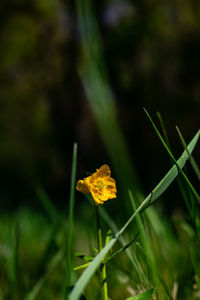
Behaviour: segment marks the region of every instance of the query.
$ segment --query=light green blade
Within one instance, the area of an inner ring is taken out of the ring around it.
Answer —
[[[176,163],[165,176],[149,195],[145,199],[135,212],[121,229],[115,236],[102,250],[95,258],[90,265],[80,277],[75,286],[71,292],[69,296],[69,300],[77,300],[80,298],[81,294],[87,285],[93,275],[101,263],[102,260],[110,250],[116,242],[120,236],[126,229],[136,216],[144,210],[158,198],[169,186],[178,174],[180,169],[182,169],[186,162],[189,157],[188,154],[192,153],[193,150],[198,140],[200,134],[199,130],[190,143],[187,148],[188,152],[185,150],[179,159]]]
[[[155,291],[155,290],[156,289],[152,288],[147,291],[137,295],[127,298],[126,300],[151,300],[153,295]]]

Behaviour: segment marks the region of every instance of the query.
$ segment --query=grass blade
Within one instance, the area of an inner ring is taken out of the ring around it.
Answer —
[[[127,298],[126,300],[151,300],[155,291],[155,288],[153,288],[149,289],[149,290],[137,295]]]
[[[184,178],[178,177],[177,176],[177,181],[179,188],[181,194],[185,202],[187,208],[193,220],[194,218],[194,210],[193,208],[195,205],[196,200],[194,199],[193,194],[189,188],[190,187],[185,188]],[[169,141],[163,119],[160,113],[158,111],[157,113],[158,119],[159,119],[162,130],[162,131],[164,138],[165,141],[167,145],[171,152],[171,147]],[[173,160],[170,156],[170,159],[173,166]],[[185,142],[185,146],[184,149],[188,148],[187,147]],[[191,157],[190,155],[189,159]]]
[[[158,112],[156,113],[160,123],[164,138],[165,141],[168,147],[170,148],[170,144],[169,140],[165,126],[162,116],[160,113],[161,112]]]
[[[82,268],[85,268],[89,266],[91,262],[88,262],[88,263],[78,266],[72,269],[75,271],[78,270]]]
[[[199,168],[192,155],[190,155],[189,158],[192,166],[200,182],[200,172]],[[176,128],[177,131],[181,141],[184,149],[187,151],[187,146],[182,134],[179,128],[178,127],[177,125]]]
[[[179,159],[173,167],[169,171],[161,181],[154,189],[145,199],[121,229],[115,236],[102,250],[95,258],[90,265],[80,277],[70,294],[69,297],[70,300],[77,300],[80,298],[81,294],[87,285],[93,275],[101,263],[102,260],[110,250],[129,225],[137,215],[139,213],[140,213],[156,200],[169,186],[178,174],[180,169],[182,169],[186,162],[189,157],[187,151],[185,150]],[[190,154],[193,150],[198,140],[200,134],[199,130],[190,143],[187,148]]]
[[[179,167],[176,162],[176,160],[173,155],[171,151],[164,140],[159,131],[154,123],[152,119],[144,107],[144,110],[150,121],[154,129],[162,143],[164,147],[175,164],[176,164],[177,168],[179,168]],[[200,204],[200,197],[191,183],[185,174],[182,170],[182,168],[181,167],[180,171],[191,190],[199,204]],[[187,152],[186,149],[185,151]]]
[[[72,257],[72,250],[71,246],[72,240],[73,224],[74,214],[74,205],[75,199],[74,195],[75,193],[76,177],[77,157],[77,145],[75,142],[73,149],[72,169],[71,176],[71,186],[70,190],[69,209],[69,220],[68,227],[67,244],[66,257],[67,261],[66,266],[66,298],[69,290],[68,289],[71,283],[72,261],[71,263]]]
[[[109,261],[113,259],[116,255],[120,254],[130,247],[136,240],[137,236],[138,236],[138,232],[137,232],[133,239],[121,248],[118,250],[113,254],[111,254],[113,255],[109,257],[107,261]]]

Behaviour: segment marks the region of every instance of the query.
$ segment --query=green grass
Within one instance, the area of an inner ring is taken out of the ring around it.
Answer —
[[[158,200],[181,171],[197,143],[199,136],[199,131],[185,148],[184,152],[160,182],[144,200],[136,207],[133,194],[129,189],[129,197],[133,213],[129,212],[130,218],[121,229],[116,223],[114,216],[110,216],[106,210],[106,205],[100,209],[101,218],[104,223],[104,240],[106,230],[111,227],[112,237],[98,255],[92,248],[96,247],[95,236],[95,226],[89,226],[84,211],[91,211],[89,222],[95,223],[91,202],[86,201],[74,220],[76,231],[72,231],[73,226],[73,208],[70,209],[70,219],[67,213],[58,212],[54,205],[41,188],[37,189],[38,202],[41,203],[41,215],[27,208],[19,210],[15,213],[6,215],[2,214],[0,220],[1,239],[0,244],[1,258],[0,262],[1,270],[1,299],[24,299],[28,300],[41,299],[66,299],[66,285],[71,283],[74,287],[68,298],[74,300],[86,294],[87,299],[100,299],[99,276],[97,270],[103,258],[107,256],[107,269],[108,295],[113,299],[150,299],[153,291],[155,299],[198,299],[200,269],[199,264],[199,236],[200,214],[198,202],[189,184],[180,186],[185,190],[185,197],[194,209],[188,211],[188,215],[180,219],[173,219],[169,216],[162,220],[158,212],[148,207]],[[74,195],[76,156],[76,145],[73,153],[72,176],[70,203],[74,207]],[[80,260],[88,261],[88,256],[90,264],[84,273],[82,269],[72,272],[72,268],[82,264]],[[121,199],[111,201],[110,205],[120,205]],[[71,232],[70,240],[67,244],[68,253],[66,258],[66,247],[67,235],[69,240],[69,232]],[[86,251],[86,256],[80,254],[75,256],[75,252]],[[138,297],[130,296],[135,293],[139,293]]]
[[[175,299],[173,293],[178,295],[176,299],[198,299],[200,269],[199,264],[199,233],[200,215],[198,203],[194,194],[189,185],[181,185],[188,197],[187,201],[195,207],[188,212],[188,216],[178,220],[167,217],[162,222],[159,213],[149,207],[155,200],[159,199],[168,187],[180,173],[196,145],[200,133],[198,132],[187,146],[180,157],[160,182],[137,208],[131,190],[128,193],[133,212],[124,226],[120,229],[113,216],[108,215],[106,211],[106,205],[100,209],[101,218],[104,223],[104,240],[106,230],[110,227],[113,237],[108,239],[107,244],[98,255],[92,248],[96,246],[95,239],[95,226],[91,227],[85,219],[84,210],[91,211],[90,222],[95,223],[91,202],[85,201],[75,221],[76,230],[72,240],[74,193],[75,187],[76,145],[74,149],[72,168],[71,199],[70,219],[67,213],[58,212],[54,205],[41,188],[37,188],[38,201],[41,205],[41,214],[24,208],[11,215],[2,215],[0,219],[0,229],[2,233],[0,242],[1,258],[0,262],[1,268],[1,289],[2,299],[24,299],[28,300],[41,299],[63,299],[67,297],[66,290],[66,285],[75,285],[68,298],[72,300],[79,299],[85,293],[87,299],[100,299],[99,276],[97,270],[103,258],[107,256],[107,269],[108,295],[113,299],[151,299],[149,295],[153,292],[155,299]],[[72,273],[72,266],[77,267],[81,264],[80,259],[90,262],[86,270],[78,269]],[[120,201],[112,200],[111,205],[120,205]],[[86,251],[85,255],[80,254],[75,256],[75,252],[81,252]],[[142,295],[134,298],[131,294],[138,293]],[[71,231],[70,242],[67,243]]]
[[[110,228],[113,236],[108,238],[105,246],[98,255],[92,248],[96,247],[95,236],[95,226],[90,226],[91,222],[95,225],[95,216],[93,212],[92,202],[85,201],[74,221],[74,199],[77,149],[75,145],[73,154],[70,205],[69,213],[65,212],[59,212],[45,193],[41,188],[37,188],[37,200],[41,205],[41,213],[35,212],[27,208],[21,209],[15,213],[6,215],[2,214],[0,220],[1,239],[0,244],[1,258],[0,262],[1,270],[1,299],[24,299],[28,300],[41,299],[63,299],[67,297],[71,300],[79,299],[85,293],[87,299],[100,299],[99,276],[97,270],[103,258],[107,258],[107,269],[108,295],[113,299],[150,299],[153,290],[155,299],[198,299],[200,271],[199,262],[199,247],[200,237],[199,233],[200,219],[199,204],[188,177],[182,171],[187,160],[191,160],[191,154],[197,143],[200,132],[197,133],[188,145],[184,145],[185,151],[149,195],[137,206],[131,188],[127,192],[130,196],[126,199],[110,200],[110,205],[118,206],[119,218],[121,201],[130,201],[132,209],[127,212],[129,218],[121,229],[114,216],[109,215],[105,206],[100,208],[100,213],[104,227],[104,241],[106,231]],[[151,207],[155,200],[160,199],[162,195],[178,175],[182,177],[187,184],[180,185],[187,206],[191,206],[186,216],[179,219],[173,219],[169,216],[162,220],[158,212]],[[77,267],[83,264],[80,260],[90,261],[85,271]],[[68,297],[66,292],[69,285],[75,285]],[[75,256],[75,252],[82,252],[86,253]],[[142,294],[134,298],[133,293]],[[72,272],[73,267],[78,270]],[[198,167],[196,161],[195,171]],[[76,231],[72,230],[75,225]],[[191,162],[194,164],[194,157]]]

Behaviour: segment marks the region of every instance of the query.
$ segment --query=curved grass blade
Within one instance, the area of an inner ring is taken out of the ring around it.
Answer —
[[[153,295],[155,292],[155,288],[153,288],[149,289],[149,290],[137,295],[127,298],[126,300],[151,300],[153,296]]]
[[[173,155],[171,151],[164,140],[159,131],[154,123],[152,119],[145,108],[144,109],[144,110],[152,125],[154,129],[162,143],[164,147],[168,153],[172,160],[176,165],[178,168],[179,168],[177,164],[176,164],[176,160]],[[200,205],[200,197],[191,183],[188,178],[182,170],[181,168],[180,171],[183,177],[187,183],[191,190]],[[186,152],[188,151],[186,150],[185,150]]]
[[[158,199],[160,195],[164,193],[164,192],[169,186],[178,174],[180,169],[182,169],[186,162],[189,157],[188,153],[190,154],[193,150],[198,140],[200,134],[199,130],[190,143],[187,148],[189,152],[185,150],[179,159],[173,167],[169,171],[165,176],[149,195],[145,199],[142,203],[121,229],[115,236],[102,250],[95,258],[90,265],[84,272],[80,277],[69,296],[69,300],[77,300],[80,298],[81,294],[89,282],[91,278],[101,263],[103,259],[126,229],[136,216],[143,211],[157,199]]]
[[[157,199],[165,190],[171,183],[182,169],[184,166],[186,162],[189,157],[188,153],[189,154],[191,154],[199,138],[200,132],[200,130],[198,130],[198,131],[190,143],[187,148],[189,153],[185,150],[179,159],[176,163],[170,170],[166,175],[160,182],[152,192],[151,203]]]
[[[195,216],[195,208],[194,210],[196,200],[194,199],[193,195],[194,195],[189,188],[185,188],[184,178],[178,177],[177,176],[177,181],[179,188],[181,194],[185,202],[187,208],[189,212],[192,219],[194,220]],[[162,130],[163,136],[166,143],[169,149],[171,150],[171,148],[167,134],[163,119],[160,113],[158,111],[157,113],[158,119],[159,119]],[[173,166],[173,160],[170,156],[170,159]],[[185,142],[185,144],[184,149],[188,148],[187,147]],[[191,154],[190,156],[190,162],[191,160]]]

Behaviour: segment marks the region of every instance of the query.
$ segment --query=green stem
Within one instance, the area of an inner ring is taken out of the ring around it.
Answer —
[[[101,281],[102,295],[102,299],[104,300],[108,300],[108,292],[107,285],[106,268],[106,264],[103,260],[100,267]],[[98,249],[99,253],[103,248],[102,241],[102,231],[101,227],[99,214],[98,207],[96,204],[96,213],[97,229],[97,233]]]

